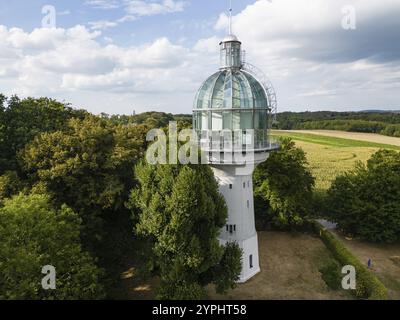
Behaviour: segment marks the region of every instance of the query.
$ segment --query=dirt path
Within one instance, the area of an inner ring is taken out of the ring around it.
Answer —
[[[376,134],[370,133],[348,132],[344,131],[328,130],[277,130],[277,132],[281,131],[286,132],[299,133],[312,134],[340,138],[372,142],[400,146],[400,138],[392,137]]]

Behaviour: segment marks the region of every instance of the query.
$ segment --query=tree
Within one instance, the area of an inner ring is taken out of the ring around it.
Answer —
[[[372,156],[365,166],[359,161],[353,171],[337,177],[328,191],[328,208],[330,208],[329,217],[331,220],[337,222],[339,227],[346,233],[374,242],[394,242],[400,240],[400,153],[389,150],[380,150]]]
[[[23,181],[21,181],[16,172],[12,171],[8,171],[6,172],[0,176],[0,201],[5,200],[3,199],[8,198],[18,193],[23,189],[24,185]]]
[[[218,191],[218,186],[214,178],[212,171],[208,166],[196,165],[191,166],[173,165],[152,165],[142,162],[135,169],[138,186],[132,191],[129,204],[134,216],[139,216],[136,227],[136,233],[153,241],[150,269],[161,277],[161,284],[157,296],[162,299],[198,299],[204,297],[204,287],[210,283],[214,283],[218,292],[224,292],[235,285],[241,270],[241,252],[236,244],[230,244],[225,247],[219,245],[217,237],[227,218],[227,209],[223,198]]]
[[[254,173],[256,204],[258,218],[264,219],[265,223],[271,224],[277,227],[285,227],[301,224],[305,215],[309,212],[309,208],[312,200],[312,192],[314,184],[314,179],[309,169],[304,151],[296,147],[292,140],[286,138],[281,140],[281,147],[279,151],[272,153],[268,159],[257,167]],[[260,203],[262,199],[265,204]]]
[[[82,118],[89,113],[82,110],[75,110],[64,104],[48,98],[43,98],[35,99],[33,98],[19,99],[16,95],[8,99],[4,96],[0,94],[0,174],[8,170],[18,170],[16,159],[17,154],[25,145],[33,140],[38,134],[46,132],[52,132],[64,129],[69,119],[74,118]]]
[[[57,205],[66,204],[79,214],[83,221],[83,230],[82,235],[85,247],[102,260],[107,259],[109,266],[113,265],[116,256],[123,254],[123,250],[129,245],[127,233],[132,239],[130,213],[124,205],[134,184],[134,178],[129,174],[137,161],[142,157],[146,146],[145,137],[145,127],[139,126],[111,125],[107,120],[98,118],[94,116],[89,116],[84,119],[71,119],[64,130],[50,133],[43,133],[36,137],[20,154],[19,159],[23,173],[28,179],[35,193],[48,194]]]
[[[52,207],[49,198],[43,195],[25,195],[21,194],[5,201],[4,206],[0,210],[0,299],[99,299],[104,297],[103,287],[99,283],[99,279],[103,276],[103,272],[96,266],[95,261],[87,252],[83,251],[80,242],[80,230],[81,218],[65,205],[57,210]],[[44,290],[41,285],[42,278],[46,276],[42,272],[42,268],[47,265],[55,266],[56,272],[56,290]]]

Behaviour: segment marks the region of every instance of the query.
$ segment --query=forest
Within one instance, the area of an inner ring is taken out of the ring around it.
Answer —
[[[118,284],[120,267],[125,259],[134,256],[141,261],[142,276],[157,276],[162,280],[157,292],[158,299],[200,299],[205,297],[205,287],[211,283],[217,292],[223,293],[235,287],[241,266],[241,249],[234,243],[222,247],[216,237],[227,220],[227,208],[211,169],[206,165],[149,165],[143,157],[147,148],[146,133],[153,128],[168,130],[168,121],[177,120],[179,128],[188,128],[192,125],[190,116],[151,112],[130,116],[95,115],[48,98],[21,98],[0,96],[0,299],[113,299],[113,288]],[[326,216],[337,222],[345,232],[372,242],[395,242],[400,240],[400,152],[382,150],[375,154],[366,165],[359,164],[353,172],[338,176],[329,190],[322,196],[314,192],[315,179],[311,174],[304,151],[296,146],[290,139],[282,138],[280,150],[257,168],[254,174],[254,192],[256,199],[257,229],[301,230],[304,222],[315,217]],[[42,268],[47,264],[57,268],[57,290],[46,291],[41,288]]]

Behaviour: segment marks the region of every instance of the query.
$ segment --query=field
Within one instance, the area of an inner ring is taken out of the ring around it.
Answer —
[[[237,288],[230,291],[224,296],[216,294],[212,285],[207,288],[208,299],[218,299],[324,299],[352,299],[348,292],[341,290],[330,290],[321,277],[319,269],[333,258],[322,242],[318,238],[303,234],[280,232],[263,232],[258,232],[260,261],[261,272],[244,284],[238,284]],[[155,298],[155,290],[159,282],[157,278],[143,280],[139,277],[134,263],[128,261],[126,268],[122,273],[120,286],[115,291],[114,295],[116,299],[123,299],[138,300]]]
[[[275,130],[272,132],[274,136],[284,136],[292,138],[295,142],[297,146],[301,147],[306,153],[310,168],[316,180],[316,190],[327,190],[336,176],[352,169],[357,161],[365,162],[370,158],[372,154],[382,148],[396,150],[400,150],[400,138],[395,138],[372,134],[361,134],[359,133],[355,136],[348,132],[314,131],[311,134],[306,131],[285,131]],[[358,139],[363,139],[365,140],[354,140],[354,136]],[[328,136],[333,133],[336,136]],[[369,138],[371,141],[364,141]]]

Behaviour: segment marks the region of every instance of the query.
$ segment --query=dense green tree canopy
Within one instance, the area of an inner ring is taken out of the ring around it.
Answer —
[[[258,216],[277,227],[285,227],[302,223],[302,218],[308,213],[312,197],[312,193],[314,181],[308,166],[304,151],[296,147],[292,140],[286,138],[281,140],[281,147],[279,151],[271,153],[270,157],[263,163],[258,166],[254,173],[255,196],[262,199],[266,202],[264,206],[260,206],[258,212]]]
[[[35,192],[47,194],[59,205],[65,203],[82,217],[84,224],[85,243],[92,247],[104,237],[105,222],[110,225],[125,215],[128,222],[128,213],[125,209],[124,203],[128,199],[129,191],[134,186],[134,179],[131,173],[136,161],[142,157],[145,147],[145,128],[138,126],[111,125],[108,121],[92,116],[88,116],[84,120],[76,119],[71,119],[64,130],[38,135],[20,154],[20,160],[22,171],[28,178]]]
[[[330,219],[338,223],[339,227],[349,234],[360,237],[363,239],[378,242],[394,242],[400,240],[400,153],[394,151],[382,150],[372,156],[366,165],[358,163],[354,171],[345,174],[336,178],[328,192],[328,199],[330,211]]]
[[[142,163],[136,167],[136,176],[138,180],[138,187],[131,192],[130,205],[134,213],[138,212],[139,218],[136,228],[137,233],[150,239],[153,243],[153,270],[160,275],[162,282],[158,293],[160,299],[195,299],[204,297],[204,286],[213,282],[219,292],[223,292],[229,288],[233,287],[240,273],[241,267],[241,252],[237,245],[232,244],[225,247],[219,245],[217,237],[227,218],[227,209],[223,198],[218,191],[218,187],[211,170],[208,166],[198,165],[191,166],[171,165],[150,165],[146,163]]]
[[[8,99],[4,96],[0,94],[0,174],[7,170],[13,170],[17,169],[16,156],[19,151],[37,135],[44,132],[53,132],[59,130],[63,130],[66,125],[68,120],[72,118],[82,118],[88,114],[86,111],[73,109],[67,105],[48,98],[42,98],[36,99],[32,98],[20,99],[15,96]]]
[[[81,220],[68,206],[63,206],[58,210],[53,209],[48,198],[41,195],[20,195],[4,201],[4,205],[0,210],[0,300],[5,299],[98,299],[104,297],[104,292],[102,287],[99,283],[103,273],[95,264],[94,260],[87,252],[83,251],[80,242],[80,228]],[[41,285],[41,280],[45,275],[41,273],[42,268],[47,265],[55,266],[56,272],[56,290],[44,290]]]

